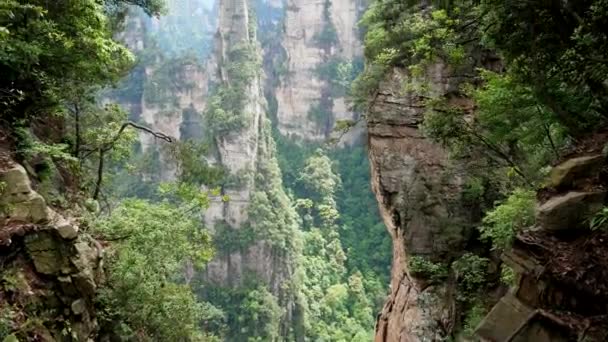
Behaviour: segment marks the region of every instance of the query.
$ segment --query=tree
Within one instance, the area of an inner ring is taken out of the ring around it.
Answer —
[[[106,9],[108,4],[121,5],[124,1],[111,1],[107,3],[91,0],[50,2],[42,0],[15,1],[7,0],[0,3],[0,72],[3,76],[0,82],[0,111],[4,120],[11,121],[32,116],[46,115],[60,105],[67,90],[74,88],[84,88],[94,85],[106,85],[116,81],[128,71],[133,62],[133,56],[125,47],[113,40],[109,25],[110,17]],[[162,1],[135,1],[151,14],[158,14],[162,7]]]
[[[521,2],[515,1],[490,1],[481,2],[479,9],[484,28],[483,37],[485,45],[498,50],[519,80],[525,84],[530,84],[539,100],[554,112],[560,122],[571,132],[576,135],[586,130],[608,113],[608,85],[605,81],[608,75],[608,36],[605,31],[605,25],[608,19],[608,1],[602,0]]]
[[[184,339],[194,340],[202,338],[199,328],[203,320],[217,319],[222,313],[207,304],[197,302],[196,298],[188,284],[182,279],[183,269],[189,260],[200,268],[213,256],[210,238],[201,228],[199,223],[189,214],[188,206],[176,206],[166,202],[155,204],[142,200],[125,200],[110,216],[102,216],[95,224],[95,233],[101,239],[112,243],[107,251],[108,255],[106,268],[107,282],[100,292],[100,298],[102,334],[116,335],[122,338],[131,338],[137,336],[137,340],[152,341],[162,340],[173,341]]]

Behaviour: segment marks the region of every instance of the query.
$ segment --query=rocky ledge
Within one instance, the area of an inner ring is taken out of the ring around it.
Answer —
[[[20,165],[11,162],[0,168],[0,177],[1,193],[0,206],[3,216],[0,220],[0,335],[5,342],[24,341],[87,341],[94,337],[98,328],[94,307],[95,292],[103,274],[101,270],[102,250],[96,241],[78,232],[78,226],[47,206],[43,197],[32,189],[26,170]],[[8,335],[12,331],[20,332]]]

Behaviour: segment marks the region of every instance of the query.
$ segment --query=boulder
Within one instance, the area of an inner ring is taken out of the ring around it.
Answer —
[[[69,263],[68,254],[65,243],[60,239],[56,237],[48,231],[28,235],[25,240],[26,249],[33,262],[37,272],[48,275],[55,275],[71,273],[72,268]]]
[[[554,197],[537,208],[536,217],[536,223],[542,229],[555,231],[560,230],[576,229],[584,225],[586,219],[587,219],[601,209],[604,206],[605,192],[570,192],[563,195]]]
[[[26,171],[22,166],[18,164],[0,174],[0,179],[6,184],[0,200],[0,206],[5,212],[7,217],[13,220],[25,222],[38,223],[48,222],[49,218],[49,211],[43,197],[32,190],[30,181]]]
[[[602,154],[598,155],[586,156],[570,159],[554,167],[550,173],[550,186],[558,188],[572,186],[576,180],[589,177],[598,174],[603,166],[605,165],[605,158]]]

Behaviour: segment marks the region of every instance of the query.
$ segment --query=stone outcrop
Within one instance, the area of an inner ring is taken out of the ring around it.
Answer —
[[[65,341],[66,331],[77,341],[88,341],[96,337],[98,327],[94,302],[96,289],[103,276],[101,267],[102,249],[96,241],[84,235],[79,235],[77,226],[47,206],[41,195],[33,191],[25,169],[20,165],[11,162],[0,168],[0,179],[3,185],[2,198],[2,208],[5,214],[0,224],[0,333],[4,334],[14,330],[19,331],[6,337],[5,341],[31,340],[48,341]]]
[[[578,157],[570,159],[556,166],[552,169],[549,177],[550,183],[549,185],[556,188],[565,187],[570,187],[574,185],[573,182],[578,179],[583,179],[590,175],[598,174],[604,163],[604,156],[600,153],[595,155]]]
[[[573,229],[585,225],[585,219],[593,215],[603,207],[605,197],[605,193],[601,192],[568,192],[566,194],[554,197],[545,203],[539,206],[536,216],[536,220],[537,224],[546,230],[566,230]]]
[[[372,186],[380,206],[381,214],[393,241],[393,259],[389,297],[377,320],[375,341],[430,341],[441,340],[449,329],[453,318],[454,299],[449,296],[449,283],[429,286],[426,280],[417,278],[409,272],[408,259],[413,256],[422,256],[433,261],[440,261],[455,251],[462,250],[467,234],[467,224],[471,222],[470,214],[461,207],[460,197],[462,178],[457,166],[449,163],[446,151],[423,135],[419,127],[423,119],[424,108],[421,97],[402,91],[402,85],[408,76],[403,70],[396,69],[381,86],[367,117],[369,156],[371,162]],[[446,76],[447,70],[439,65],[429,71],[434,90],[445,95],[452,86],[452,79]]]
[[[535,341],[542,342],[565,341],[605,341],[608,337],[608,273],[606,269],[608,262],[608,249],[605,242],[608,237],[604,226],[595,231],[589,229],[589,218],[604,206],[606,180],[599,176],[606,163],[604,157],[584,156],[569,159],[554,168],[550,178],[560,175],[561,181],[553,183],[560,191],[538,205],[536,225],[517,235],[512,249],[504,254],[503,261],[516,272],[516,283],[494,307],[478,327],[476,333],[484,341],[506,342],[511,341]],[[580,184],[595,190],[591,192],[581,190]]]
[[[2,172],[0,179],[5,185],[0,201],[0,205],[4,212],[6,218],[13,221],[39,223],[43,223],[49,221],[50,213],[42,196],[32,190],[29,178],[24,168],[20,165],[15,164],[7,170]]]

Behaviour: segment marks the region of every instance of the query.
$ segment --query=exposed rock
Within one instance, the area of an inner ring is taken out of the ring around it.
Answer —
[[[5,171],[0,174],[0,180],[6,183],[0,202],[0,205],[6,213],[6,217],[11,220],[15,221],[37,223],[42,223],[48,221],[49,215],[45,201],[40,195],[32,190],[30,180],[24,167],[16,163],[13,167]]]
[[[72,224],[68,223],[67,224],[61,225],[57,227],[57,230],[62,238],[67,239],[69,240],[74,239],[78,236],[78,227]]]
[[[86,309],[86,303],[84,299],[80,298],[72,302],[71,307],[72,312],[77,315],[80,315],[84,313]]]
[[[532,308],[528,307],[522,303],[515,297],[511,294],[507,294],[497,303],[491,311],[484,319],[476,330],[476,334],[486,341],[509,341],[512,336],[524,325],[525,325],[535,312]]]
[[[331,85],[319,75],[316,69],[331,58],[341,58],[349,62],[363,54],[356,27],[358,20],[359,2],[351,0],[330,0],[329,19],[325,15],[326,0],[289,0],[286,5],[285,14],[285,31],[281,44],[285,52],[287,72],[276,89],[278,129],[283,136],[318,142],[327,138],[326,134],[333,128],[336,119],[354,119],[355,114],[346,108],[343,97],[332,98],[333,105],[326,109],[332,113],[333,119],[329,127],[320,125],[311,118],[309,112],[314,106],[319,104],[324,96],[324,89],[328,89]],[[328,24],[335,28],[337,39],[330,46],[326,46],[318,41],[318,37]]]
[[[550,230],[563,230],[574,229],[581,226],[585,220],[603,207],[605,196],[605,192],[569,192],[567,194],[555,197],[538,207],[536,215],[536,221],[538,226],[543,229]]]
[[[605,163],[605,157],[602,155],[592,155],[569,159],[566,161],[556,166],[551,170],[550,177],[550,185],[553,187],[564,187],[571,186],[574,180],[583,178],[598,174]]]
[[[49,225],[58,231],[59,235],[63,238],[68,240],[75,239],[78,235],[79,230],[77,225],[67,220],[61,215],[49,209],[50,213],[50,220]]]
[[[25,245],[28,253],[32,259],[37,272],[48,275],[57,275],[70,273],[71,267],[68,257],[69,253],[68,248],[61,240],[49,231],[43,231],[26,236],[25,241]]]
[[[460,199],[462,176],[457,166],[450,165],[446,151],[423,135],[418,126],[423,120],[423,99],[401,92],[403,81],[408,77],[406,72],[396,69],[380,87],[380,91],[367,116],[369,143],[369,157],[371,164],[372,188],[380,205],[380,212],[393,240],[393,261],[391,273],[391,293],[377,321],[375,341],[379,342],[408,341],[433,341],[442,339],[441,332],[449,330],[448,325],[453,317],[449,309],[454,304],[447,291],[447,283],[429,287],[425,280],[413,277],[409,271],[408,260],[411,255],[422,255],[433,260],[440,260],[455,251],[461,250],[468,234],[466,227],[471,220],[470,211],[461,207]],[[450,79],[445,76],[446,70],[437,65],[431,72],[439,93],[447,90]]]
[[[503,255],[503,259],[516,273],[516,284],[494,307],[477,329],[477,334],[485,341],[538,341],[542,342],[589,341],[605,341],[608,336],[607,308],[608,304],[608,274],[605,270],[608,265],[608,233],[600,230],[576,229],[564,234],[564,230],[585,226],[588,217],[603,206],[605,192],[570,192],[555,195],[538,208],[536,226],[519,233],[514,240],[512,248]],[[555,174],[560,179],[557,183],[564,190],[573,190],[580,181],[594,188],[603,188],[606,180],[596,177],[598,170],[605,166],[603,158],[591,157],[570,159],[560,165],[561,171]]]

